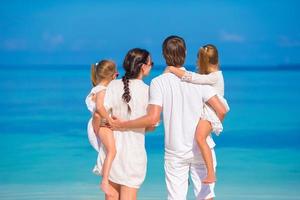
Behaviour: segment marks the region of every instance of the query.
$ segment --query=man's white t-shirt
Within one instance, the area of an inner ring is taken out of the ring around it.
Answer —
[[[165,132],[165,160],[178,160],[196,158],[194,159],[201,158],[200,153],[194,138],[197,124],[198,124],[203,108],[203,103],[207,101],[212,97],[216,95],[216,91],[209,85],[203,85],[193,84],[182,81],[176,76],[170,73],[165,73],[153,79],[150,85],[150,97],[149,104],[157,105],[162,107]],[[216,145],[210,135],[206,140],[211,149]]]

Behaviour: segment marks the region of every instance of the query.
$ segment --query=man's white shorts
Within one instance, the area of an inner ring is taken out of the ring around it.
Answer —
[[[189,172],[190,172],[192,183],[193,181],[195,199],[199,200],[203,200],[208,199],[215,197],[214,189],[215,183],[209,184],[203,184],[201,180],[205,178],[207,173],[206,166],[203,161],[195,161],[195,159],[188,159],[190,160],[178,161],[165,160],[164,169],[165,167],[165,179],[167,187],[168,195],[168,200],[186,200],[186,197],[188,189],[188,182]],[[215,153],[213,148],[212,150],[212,154],[215,170],[216,168],[216,158]]]

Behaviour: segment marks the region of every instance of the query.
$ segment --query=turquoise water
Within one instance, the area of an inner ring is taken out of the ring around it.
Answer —
[[[99,178],[91,173],[96,157],[96,153],[89,144],[86,135],[86,123],[90,116],[84,104],[84,99],[90,88],[89,75],[89,69],[66,67],[62,67],[39,69],[42,67],[6,68],[0,69],[0,166],[0,199],[76,199],[80,200],[93,199],[103,199],[103,195],[98,188]],[[225,95],[231,105],[231,110],[224,123],[225,130],[220,137],[215,137],[218,163],[217,174],[216,199],[227,200],[236,199],[279,200],[300,199],[300,120],[298,116],[300,112],[300,71],[269,70],[251,71],[224,70],[224,75],[226,84]],[[166,199],[166,190],[164,181],[163,160],[163,128],[161,125],[156,131],[145,136],[148,156],[148,170],[146,179],[139,193],[138,199]],[[153,70],[151,76],[146,79],[147,83],[163,70]],[[191,187],[188,196],[193,199]]]

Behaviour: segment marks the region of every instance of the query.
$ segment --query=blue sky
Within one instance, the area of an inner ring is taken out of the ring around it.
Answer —
[[[150,1],[90,1],[86,0],[62,1],[49,0],[37,1],[12,1],[1,1],[0,6],[0,64],[10,65],[51,64],[89,64],[104,58],[109,58],[121,63],[126,53],[130,48],[137,47],[145,48],[151,52],[154,62],[158,64],[165,64],[161,54],[161,45],[165,37],[173,34],[181,36],[186,40],[188,51],[186,64],[194,64],[199,47],[207,43],[215,44],[219,48],[221,64],[242,66],[263,65],[300,64],[300,2],[288,0],[243,1],[239,0],[215,1],[181,1],[177,0],[161,1],[154,0]]]

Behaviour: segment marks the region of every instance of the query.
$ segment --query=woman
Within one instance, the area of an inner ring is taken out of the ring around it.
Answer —
[[[148,75],[153,64],[149,52],[143,49],[136,48],[129,51],[126,56],[123,63],[125,74],[121,80],[114,80],[108,85],[104,99],[104,105],[107,111],[116,117],[129,120],[137,118],[145,115],[148,103],[148,86],[143,82],[143,78]],[[145,128],[140,128],[138,129],[118,130],[114,131],[115,144],[117,153],[112,164],[109,179],[110,183],[117,194],[113,196],[106,196],[107,200],[121,199],[132,200],[136,199],[138,190],[145,179],[147,162],[147,158],[145,148]],[[94,171],[100,174],[105,155],[105,150],[102,145],[99,152],[97,164]]]

